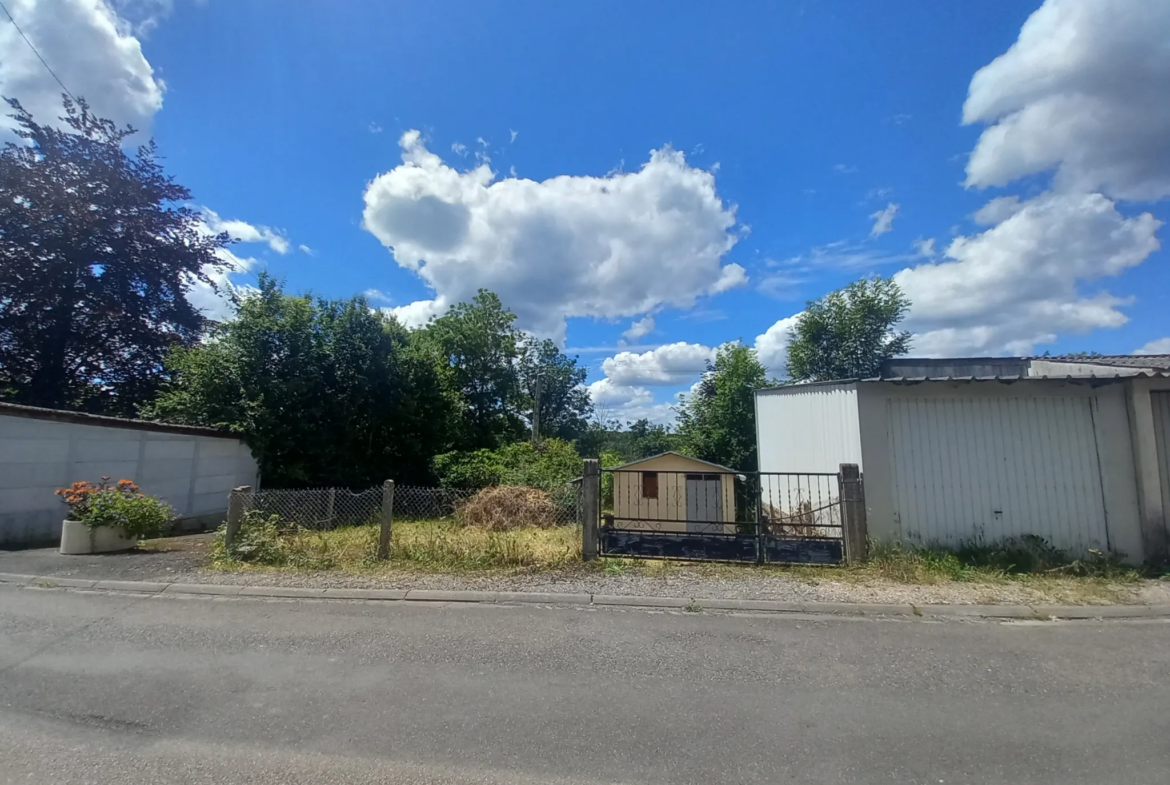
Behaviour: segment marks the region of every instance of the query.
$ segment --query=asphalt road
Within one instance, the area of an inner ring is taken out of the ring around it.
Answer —
[[[557,608],[303,602],[112,595],[0,586],[0,783],[51,783],[538,783],[1161,783],[1170,782],[1170,624],[1161,621],[1010,624],[684,614]]]

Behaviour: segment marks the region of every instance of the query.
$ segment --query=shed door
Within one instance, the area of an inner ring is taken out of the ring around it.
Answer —
[[[889,400],[889,420],[896,520],[904,537],[951,546],[974,540],[992,542],[1013,536],[1035,534],[1059,548],[1082,554],[1087,548],[1108,549],[1106,515],[1094,425],[1095,398],[1055,397],[1027,398],[949,397]]]
[[[1163,514],[1170,515],[1170,392],[1152,392],[1151,397],[1155,431],[1155,440],[1158,457]]]
[[[686,482],[687,532],[722,531],[722,525],[710,525],[722,521],[721,487],[722,483],[719,475],[687,474]]]

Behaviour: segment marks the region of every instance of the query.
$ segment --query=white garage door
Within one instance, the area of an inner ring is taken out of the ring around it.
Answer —
[[[1170,392],[1152,392],[1151,397],[1155,428],[1155,440],[1157,448],[1164,514],[1170,514]]]
[[[904,537],[953,546],[975,539],[988,542],[1026,534],[1040,535],[1057,547],[1076,552],[1108,548],[1105,509],[1094,426],[1095,399],[1072,397],[1009,398],[950,398],[890,399],[889,416],[896,513]]]

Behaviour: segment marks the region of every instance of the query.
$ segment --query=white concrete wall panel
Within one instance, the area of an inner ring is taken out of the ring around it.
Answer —
[[[0,546],[50,541],[57,537],[66,511],[55,490],[77,480],[95,481],[104,476],[133,479],[144,491],[167,500],[181,517],[225,513],[228,490],[239,485],[258,485],[257,466],[249,450],[239,439],[183,433],[170,433],[113,425],[66,422],[0,414]]]

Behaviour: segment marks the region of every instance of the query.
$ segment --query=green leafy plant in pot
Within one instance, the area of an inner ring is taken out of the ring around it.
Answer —
[[[56,491],[69,508],[69,518],[63,522],[60,552],[66,554],[98,553],[133,548],[139,540],[159,537],[167,532],[175,519],[175,512],[166,502],[143,493],[132,480],[122,479],[112,484],[109,477],[102,477],[98,483],[78,482]]]

